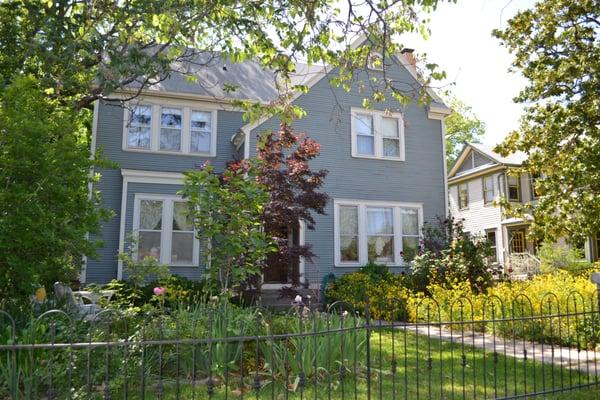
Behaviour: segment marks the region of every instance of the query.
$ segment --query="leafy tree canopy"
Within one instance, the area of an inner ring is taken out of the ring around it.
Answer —
[[[535,221],[532,227],[538,236],[549,239],[565,236],[577,240],[600,231],[600,6],[600,0],[547,0],[538,3],[532,8],[519,13],[509,21],[507,29],[493,32],[514,55],[513,68],[527,78],[528,84],[515,100],[526,105],[520,128],[509,135],[498,150],[504,154],[520,150],[528,154],[529,158],[521,170],[542,176],[534,184],[541,197],[531,212],[528,205],[511,209],[514,214],[533,213]]]
[[[61,106],[57,101],[49,101],[36,80],[30,76],[16,79],[0,93],[0,183],[0,264],[0,307],[10,307],[22,300],[27,304],[36,284],[41,284],[48,288],[57,280],[68,281],[77,279],[84,255],[92,256],[96,253],[94,245],[86,239],[86,233],[98,231],[100,219],[108,217],[108,212],[98,208],[98,193],[88,191],[88,184],[93,179],[88,172],[95,163],[90,160],[86,137],[89,111],[76,112],[70,107]]]
[[[471,107],[466,104],[461,100],[454,96],[450,95],[447,99],[447,103],[454,112],[445,119],[446,137],[446,159],[449,167],[454,164],[465,142],[470,142],[479,143],[481,138],[485,132],[485,123],[479,119],[473,112]]]
[[[184,73],[185,61],[196,62],[197,52],[208,52],[232,61],[255,59],[278,74],[282,95],[294,90],[307,90],[304,86],[292,87],[289,79],[297,59],[313,64],[322,63],[341,68],[335,83],[346,87],[353,78],[353,70],[367,65],[374,50],[382,56],[377,62],[385,72],[379,77],[377,98],[381,98],[383,89],[406,101],[406,83],[393,81],[385,75],[387,60],[401,48],[398,39],[403,32],[419,32],[427,36],[426,13],[434,9],[440,0],[364,1],[349,0],[345,2],[326,0],[308,2],[303,0],[268,0],[231,2],[219,0],[138,0],[128,1],[98,0],[93,2],[74,0],[14,0],[0,3],[0,76],[6,83],[17,73],[28,73],[38,77],[49,95],[73,101],[77,108],[88,107],[94,100],[110,98],[117,91],[131,86],[145,88],[164,80],[174,69]],[[369,38],[366,46],[350,47],[351,40],[361,34]],[[290,111],[287,107],[280,104],[270,104],[265,112]],[[426,70],[435,71],[436,65],[427,63]],[[291,112],[283,115],[298,115],[298,109]]]

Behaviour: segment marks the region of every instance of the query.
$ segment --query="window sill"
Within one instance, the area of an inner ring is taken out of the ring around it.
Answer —
[[[398,157],[380,157],[368,155],[352,154],[352,158],[370,159],[374,160],[387,161],[404,162],[405,160],[404,158]]]
[[[212,158],[216,157],[216,154],[208,153],[185,152],[179,151],[154,150],[149,149],[137,148],[123,148],[122,150],[126,152],[146,153],[151,154],[174,155],[181,156],[204,157],[208,157]]]
[[[191,263],[193,264],[168,264],[169,267],[176,268],[184,267],[185,268],[195,267],[199,267],[199,265],[195,264]]]

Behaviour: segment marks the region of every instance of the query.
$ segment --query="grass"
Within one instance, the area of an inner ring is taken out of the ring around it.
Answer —
[[[211,398],[216,399],[254,398],[259,399],[367,399],[369,390],[373,399],[476,399],[516,396],[527,393],[568,387],[580,384],[596,384],[597,378],[580,372],[531,360],[524,361],[500,354],[496,357],[491,353],[477,349],[473,351],[466,343],[464,347],[459,343],[450,343],[399,330],[393,331],[386,330],[382,334],[374,333],[371,339],[371,372],[370,389],[367,384],[365,365],[360,366],[355,374],[349,374],[354,365],[346,365],[348,375],[341,379],[338,373],[331,376],[323,374],[317,383],[310,377],[303,388],[298,385],[299,378],[295,376],[286,377],[287,385],[282,378],[274,383],[270,382],[270,376],[260,376],[261,388],[258,394],[253,388],[253,372],[246,377],[242,389],[239,376],[230,376],[227,392],[221,384]],[[181,399],[208,399],[205,381],[193,386],[189,383],[163,380],[165,399],[175,399],[177,390]],[[560,394],[541,396],[536,398],[569,399],[600,399],[600,391],[597,386],[584,389],[566,391]],[[159,398],[156,394],[156,382],[146,388],[145,399]],[[332,369],[338,371],[341,363],[331,360]],[[129,399],[141,398],[141,394],[130,392]],[[114,393],[114,398],[122,397],[122,393]],[[285,390],[286,386],[292,389],[295,385],[296,390]],[[397,362],[393,372],[393,360]]]

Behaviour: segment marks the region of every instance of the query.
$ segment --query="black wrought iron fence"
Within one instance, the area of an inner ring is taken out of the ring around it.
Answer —
[[[334,303],[324,313],[296,305],[286,314],[274,314],[261,309],[239,309],[223,303],[197,305],[193,308],[137,314],[106,310],[96,315],[76,316],[57,310],[48,311],[20,328],[6,312],[0,312],[0,398],[9,399],[387,399],[515,399],[564,393],[564,398],[569,398],[570,392],[598,385],[599,353],[595,351],[599,338],[597,299],[572,293],[565,297],[549,294],[537,302],[521,294],[507,305],[497,296],[476,300],[460,297],[448,305],[427,298],[416,304],[367,305],[358,309],[344,303]],[[373,319],[374,316],[395,316],[394,320]]]

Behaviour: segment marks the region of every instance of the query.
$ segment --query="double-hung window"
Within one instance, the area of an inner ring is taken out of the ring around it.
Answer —
[[[459,208],[460,210],[469,208],[468,207],[469,202],[468,189],[468,185],[465,181],[465,183],[461,183],[457,185],[458,193],[458,198]]]
[[[540,195],[539,188],[536,187],[536,183],[541,179],[541,175],[536,173],[530,173],[529,176],[530,192],[531,196],[531,200],[536,200],[538,199]]]
[[[206,153],[210,152],[211,146],[211,134],[212,130],[211,125],[212,114],[210,112],[198,111],[193,110],[191,113],[191,136],[190,151],[196,153]]]
[[[335,225],[335,265],[340,266],[357,266],[372,263],[398,266],[412,260],[417,253],[419,248],[421,219],[421,204],[392,203],[365,201],[343,200],[336,200],[334,213]]]
[[[488,263],[493,264],[497,262],[497,246],[496,231],[495,229],[493,230],[487,230],[486,233],[486,238],[491,249],[492,253],[488,258]]]
[[[520,202],[521,200],[520,176],[507,175],[508,197],[508,201]]]
[[[352,157],[374,158],[404,161],[404,123],[401,115],[396,113],[388,113],[381,111],[377,111],[353,108],[351,121],[352,139]]]
[[[133,151],[145,151],[174,154],[191,154],[212,157],[216,156],[216,138],[217,110],[203,110],[190,102],[188,106],[184,105],[144,104],[136,105],[126,110],[123,140],[123,149]]]
[[[145,195],[136,195],[134,206],[134,231],[137,235],[137,259],[141,260],[147,257],[152,257],[162,264],[177,266],[193,266],[199,264],[199,243],[195,236],[192,216],[190,212],[188,203],[175,196]]]
[[[182,120],[182,110],[178,108],[172,108],[162,107],[161,112],[160,146],[160,150],[179,151],[181,150]]]
[[[129,124],[127,128],[127,145],[129,148],[150,149],[152,132],[152,107],[148,105],[138,105],[132,110]]]
[[[394,237],[393,208],[387,207],[366,207],[366,214],[367,235],[368,257],[368,261],[375,263],[383,263],[385,264],[394,262]]]
[[[483,177],[482,181],[483,187],[483,193],[484,203],[487,204],[493,202],[494,196],[494,180],[492,175],[487,176]]]

